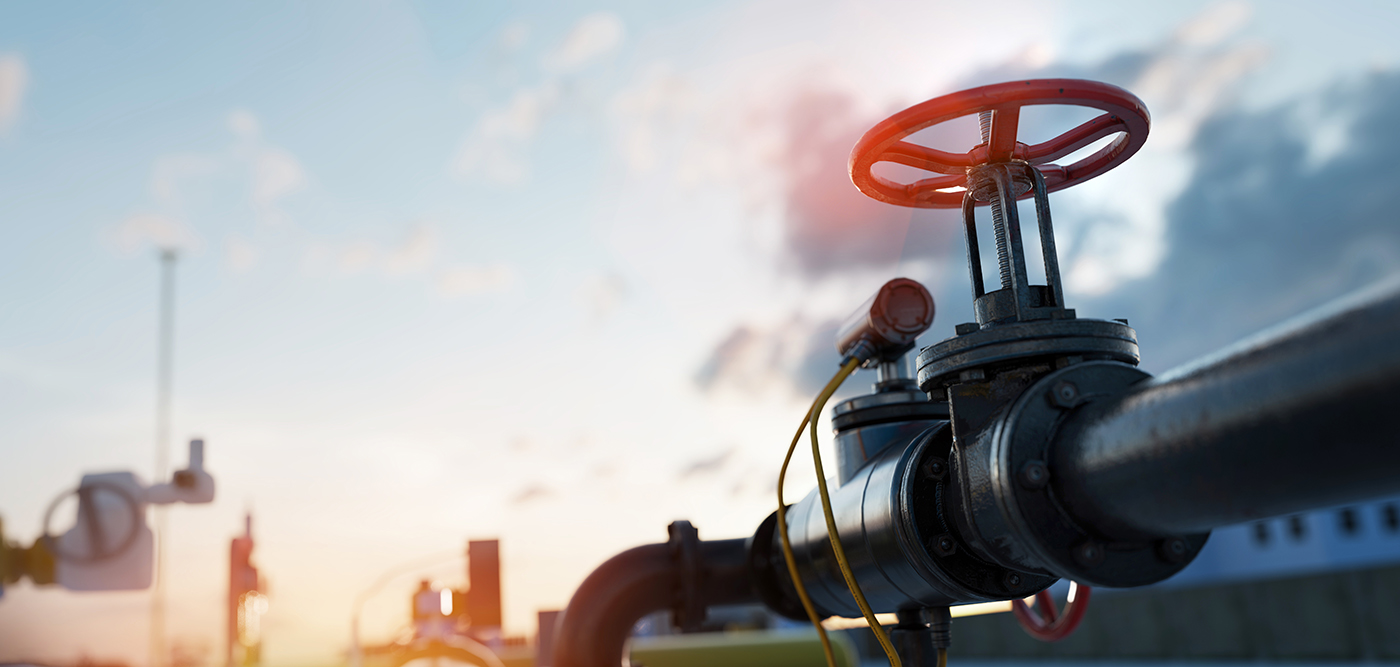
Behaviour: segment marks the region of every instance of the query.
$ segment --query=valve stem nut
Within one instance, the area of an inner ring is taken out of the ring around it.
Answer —
[[[943,557],[949,556],[955,553],[957,546],[955,541],[950,535],[945,533],[934,537],[930,542],[930,546],[936,555]]]
[[[1025,464],[1021,470],[1019,476],[1022,486],[1028,489],[1035,490],[1041,489],[1048,485],[1050,474],[1045,463],[1036,459]]]

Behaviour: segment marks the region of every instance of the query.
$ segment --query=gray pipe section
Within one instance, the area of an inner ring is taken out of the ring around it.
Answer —
[[[1292,320],[1223,351],[1146,382],[1124,396],[1093,402],[1074,412],[1059,432],[1052,453],[1052,483],[1059,498],[1080,523],[1111,539],[1132,540],[1147,536],[1182,535],[1251,520],[1400,494],[1400,444],[1396,417],[1400,410],[1400,282],[1390,282]]]

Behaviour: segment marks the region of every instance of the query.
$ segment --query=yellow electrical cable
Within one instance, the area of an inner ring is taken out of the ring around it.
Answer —
[[[816,427],[822,408],[836,390],[860,363],[860,359],[852,358],[843,365],[841,369],[818,397],[808,417],[817,484],[830,541],[840,569],[848,587],[867,622],[888,657],[891,667],[903,667],[887,634],[876,618],[854,577],[840,540],[836,526],[822,464]]]
[[[948,659],[947,649],[939,649],[937,652],[937,667],[947,667],[947,657]]]
[[[777,487],[778,501],[777,520],[783,553],[789,573],[806,614],[818,633],[828,667],[836,667],[834,653],[828,636],[802,581],[792,549],[786,521],[786,510],[783,492],[785,476],[793,454],[809,421],[810,412],[803,419],[792,441],[781,466]]]

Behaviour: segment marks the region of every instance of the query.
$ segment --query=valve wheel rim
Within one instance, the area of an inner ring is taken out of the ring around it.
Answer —
[[[887,203],[916,208],[956,208],[962,205],[969,169],[986,163],[1024,160],[1043,173],[1049,193],[1098,177],[1132,156],[1145,143],[1150,127],[1150,115],[1141,100],[1124,89],[1106,83],[1074,79],[1041,79],[1010,82],[974,88],[931,99],[901,111],[875,125],[855,144],[848,165],[851,180],[863,194]],[[1049,141],[1029,145],[1015,141],[1021,107],[1041,105],[1067,105],[1093,108],[1105,112]],[[903,141],[906,137],[934,125],[985,111],[993,112],[990,140],[961,155]],[[910,183],[900,183],[872,173],[878,162],[890,162],[938,174]],[[1052,162],[1113,134],[1121,135],[1098,151],[1069,165],[1057,165]]]
[[[50,503],[43,518],[43,532],[40,538],[48,549],[57,559],[78,564],[93,564],[121,555],[134,544],[140,534],[143,521],[140,503],[122,486],[106,481],[90,481],[76,488],[63,492]],[[120,540],[112,540],[92,531],[100,530],[98,517],[88,516],[85,528],[89,538],[98,543],[91,547],[91,553],[84,554],[70,552],[60,548],[58,537],[50,529],[52,518],[61,502],[71,496],[78,496],[80,503],[85,501],[82,495],[94,493],[100,490],[118,496],[126,510],[130,523],[130,529],[124,532]]]
[[[1054,602],[1048,590],[1043,590],[1035,594],[1037,609],[1032,609],[1021,599],[1012,600],[1012,611],[1018,622],[1027,633],[1037,640],[1048,642],[1060,641],[1071,635],[1079,626],[1086,612],[1092,588],[1086,586],[1078,586],[1073,600],[1067,602],[1062,611],[1056,611]]]

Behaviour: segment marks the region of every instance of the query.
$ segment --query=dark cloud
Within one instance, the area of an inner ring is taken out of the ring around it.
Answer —
[[[732,458],[736,451],[732,447],[717,454],[692,461],[681,468],[677,474],[677,480],[685,480],[693,477],[709,475],[721,471]]]
[[[1106,317],[1129,317],[1140,333],[1146,366],[1158,371],[1208,352],[1302,311],[1400,271],[1400,222],[1394,184],[1400,172],[1394,156],[1400,153],[1400,74],[1384,72],[1351,84],[1337,85],[1310,98],[1260,112],[1234,112],[1217,116],[1202,127],[1191,148],[1198,164],[1187,187],[1168,209],[1168,254],[1154,275],[1128,284],[1082,309]],[[1299,121],[1306,118],[1351,119],[1346,146],[1323,163],[1309,157],[1316,132]]]
[[[723,387],[753,393],[759,393],[776,387],[794,390],[800,395],[817,392],[837,369],[840,359],[835,348],[835,337],[840,321],[833,319],[814,322],[795,317],[781,326],[767,329],[746,325],[738,326],[719,342],[695,375],[695,382],[703,390],[710,391]]]
[[[959,214],[952,210],[912,209],[878,202],[863,195],[851,184],[847,162],[858,139],[884,118],[899,110],[893,107],[878,115],[862,115],[850,93],[812,88],[801,92],[788,102],[784,118],[785,138],[782,165],[787,177],[784,224],[786,257],[805,278],[818,279],[834,273],[866,267],[894,266],[901,260],[944,257],[962,252]],[[1094,79],[1126,86],[1139,79],[1154,62],[1172,55],[1180,46],[1172,39],[1151,49],[1118,54],[1096,63],[1031,67],[1017,60],[976,72],[932,96],[972,87],[1027,78],[1057,77]],[[1040,107],[1022,116],[1021,136],[1044,140],[1089,118],[1085,113],[1070,107]],[[929,127],[910,139],[918,143],[958,152],[969,150],[979,142],[974,121]],[[882,175],[906,182],[930,175],[909,169]]]
[[[921,237],[927,247],[906,249],[906,236],[912,218],[927,218],[930,214],[874,201],[860,193],[851,183],[846,167],[853,144],[881,118],[860,115],[850,94],[828,90],[806,90],[789,100],[784,117],[785,145],[781,164],[786,173],[787,189],[785,200],[784,239],[789,262],[804,276],[814,278],[856,267],[893,265],[905,254],[942,254],[956,234],[956,226],[946,226],[947,233]]]
[[[1082,317],[1128,318],[1138,330],[1147,370],[1164,370],[1400,270],[1400,217],[1390,193],[1399,170],[1391,156],[1400,152],[1400,73],[1376,73],[1267,110],[1245,110],[1229,104],[1238,77],[1259,61],[1259,53],[1226,40],[1202,48],[1175,35],[1154,45],[1085,64],[1056,63],[1041,68],[1014,61],[975,73],[945,91],[1023,78],[1060,77],[1101,80],[1139,91],[1160,116],[1215,110],[1197,129],[1189,149],[1195,165],[1187,186],[1166,208],[1166,256],[1151,276],[1123,283],[1103,296],[1070,300]],[[911,276],[928,284],[940,306],[940,317],[923,341],[939,340],[971,315],[962,244],[953,239],[958,225],[940,214],[902,209],[868,200],[851,185],[845,171],[850,147],[878,118],[861,118],[850,99],[832,92],[810,92],[793,101],[789,115],[786,247],[801,276],[812,279],[913,258],[939,259],[948,272],[938,276]],[[729,383],[756,388],[755,377],[784,376],[792,389],[813,395],[832,373],[837,357],[832,347],[835,322],[796,322],[776,331],[741,324],[719,344],[696,378],[703,388]],[[1116,224],[1113,212],[1084,211],[1057,222],[1062,267],[1072,267],[1075,253],[1085,249],[1082,237]],[[1306,119],[1349,119],[1346,147],[1325,160],[1317,160],[1315,131]],[[1037,139],[1078,122],[1065,109],[1023,116],[1023,133]],[[918,141],[938,146],[950,136],[919,135]],[[983,247],[984,266],[994,266],[992,249]]]
[[[510,501],[511,505],[518,507],[546,500],[557,495],[553,489],[543,484],[536,483],[526,487],[511,497]]]

